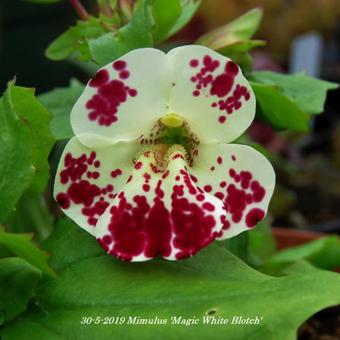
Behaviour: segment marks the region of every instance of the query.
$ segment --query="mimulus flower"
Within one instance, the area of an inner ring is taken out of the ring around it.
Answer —
[[[193,255],[216,239],[221,240],[232,237],[255,226],[265,216],[275,183],[275,175],[272,167],[264,156],[246,145],[229,144],[243,133],[253,121],[255,113],[255,98],[251,88],[238,66],[229,59],[207,48],[199,46],[177,47],[166,54],[159,50],[150,48],[137,49],[99,70],[89,82],[73,109],[71,115],[71,122],[75,135],[66,146],[57,173],[55,184],[55,197],[64,212],[80,226],[95,237],[108,254],[127,261],[144,261],[159,256],[171,260],[182,259]]]

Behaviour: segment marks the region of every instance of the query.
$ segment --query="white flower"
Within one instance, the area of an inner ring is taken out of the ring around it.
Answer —
[[[58,170],[55,183],[55,196],[64,212],[81,227],[96,237],[107,253],[124,260],[133,261],[144,261],[159,255],[171,261],[191,256],[216,239],[221,240],[234,236],[255,226],[258,221],[264,218],[275,185],[275,175],[272,167],[265,157],[250,147],[244,145],[228,144],[241,135],[253,121],[255,113],[255,97],[249,84],[242,74],[240,68],[230,60],[205,47],[197,46],[184,46],[172,50],[166,54],[157,49],[147,48],[134,50],[98,71],[96,75],[89,83],[72,110],[71,121],[75,135],[66,146]]]

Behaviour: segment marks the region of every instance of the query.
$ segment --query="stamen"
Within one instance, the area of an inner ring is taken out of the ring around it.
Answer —
[[[167,167],[172,155],[177,152],[183,154],[183,158],[188,161],[187,153],[184,147],[180,145],[176,144],[171,146],[163,144],[159,144],[143,148],[137,155],[134,161],[135,163],[142,158],[140,157],[148,157],[152,156],[155,162],[154,164],[159,171],[164,171]]]
[[[173,128],[180,127],[182,126],[184,122],[182,118],[178,115],[175,113],[170,113],[161,118],[161,122],[164,126]]]

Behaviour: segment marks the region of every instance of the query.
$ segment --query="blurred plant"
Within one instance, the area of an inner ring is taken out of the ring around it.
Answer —
[[[289,50],[292,39],[297,35],[312,31],[318,31],[326,37],[330,35],[332,29],[336,28],[340,15],[340,8],[338,0],[312,0],[308,1],[300,0],[285,1],[267,0],[238,1],[236,0],[211,0],[203,2],[197,17],[198,28],[203,28],[207,30],[213,29],[251,9],[260,6],[263,10],[265,16],[257,35],[268,42],[268,48],[275,56],[278,60],[285,60]],[[197,28],[194,24],[192,28]]]
[[[243,339],[255,336],[262,339],[293,339],[300,323],[317,310],[339,302],[340,280],[337,274],[319,270],[315,266],[328,269],[339,263],[338,238],[325,239],[301,248],[276,254],[268,220],[247,235],[242,234],[228,241],[220,247],[212,246],[193,258],[176,263],[165,263],[159,260],[137,266],[117,262],[105,256],[95,241],[68,220],[60,219],[60,212],[52,202],[50,190],[57,162],[66,140],[73,136],[69,117],[71,109],[83,90],[84,85],[73,79],[69,87],[56,89],[36,98],[32,89],[16,86],[12,80],[0,101],[0,223],[6,227],[0,230],[0,322],[0,335],[5,339],[21,339],[23,334],[33,338],[80,338],[80,334],[90,338],[106,339],[113,335],[126,338],[149,338],[157,333],[157,337],[184,337],[185,328],[168,326],[136,328],[122,325],[118,328],[102,327],[92,324],[85,329],[80,322],[83,315],[112,315],[149,317],[156,314],[163,318],[179,314],[189,317],[215,314],[226,318],[233,315],[264,316],[261,327],[196,327],[190,332],[199,339],[208,337]],[[80,60],[97,68],[136,48],[164,45],[166,41],[188,23],[200,5],[200,1],[192,0],[105,0],[97,0],[97,14],[89,13],[79,1],[70,1],[80,20],[50,44],[45,55],[52,60]],[[336,84],[311,78],[303,74],[285,75],[269,72],[252,72],[252,61],[248,51],[264,43],[252,38],[259,25],[262,15],[260,10],[255,9],[226,25],[203,35],[196,42],[214,49],[238,62],[251,83],[257,102],[257,118],[271,127],[274,132],[283,130],[307,132],[311,116],[322,112],[327,91],[336,88]],[[252,145],[274,160],[278,155],[270,154],[262,145],[255,145],[250,136],[242,136],[237,142]],[[254,267],[285,277],[276,278],[253,270],[231,253],[232,252]],[[45,254],[33,242],[26,232],[36,232],[35,242],[52,254],[48,266]],[[275,302],[280,306],[273,314],[271,305]],[[58,0],[34,0],[40,3],[52,3]],[[304,304],[300,303],[301,289],[304,289]],[[41,242],[51,233],[46,242]]]
[[[226,25],[207,33],[199,38],[196,43],[206,46],[215,50],[222,54],[226,55],[240,65],[246,70],[249,70],[251,66],[251,58],[248,52],[253,48],[264,45],[266,41],[260,40],[253,40],[251,39],[259,27],[262,17],[262,11],[258,9],[255,9],[250,11]]]

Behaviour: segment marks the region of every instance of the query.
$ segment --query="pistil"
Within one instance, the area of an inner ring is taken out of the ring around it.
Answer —
[[[184,122],[184,121],[180,116],[175,113],[168,113],[168,114],[161,118],[161,123],[165,126],[171,128],[177,128],[182,126]]]

